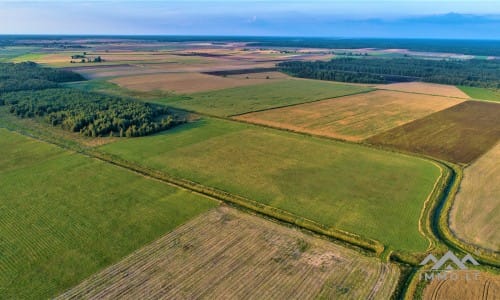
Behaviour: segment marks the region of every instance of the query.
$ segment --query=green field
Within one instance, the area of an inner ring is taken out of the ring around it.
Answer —
[[[496,101],[500,102],[500,90],[498,90],[483,88],[464,86],[458,86],[462,91],[472,98],[475,99],[483,100]]]
[[[208,92],[191,94],[191,95],[180,99],[166,100],[167,104],[180,108],[218,116],[227,116],[234,115],[276,107],[309,102],[363,92],[371,90],[365,87],[349,85],[313,80],[286,80],[273,83],[240,87]]]
[[[47,299],[78,283],[90,275],[120,259],[197,215],[217,205],[217,203],[188,192],[183,191],[119,168],[6,130],[0,128],[0,179],[1,185],[0,218],[0,299]]]
[[[440,173],[439,168],[430,162],[417,158],[381,151],[360,146],[311,137],[245,124],[208,118],[176,128],[164,133],[148,137],[123,140],[100,147],[101,150],[148,167],[162,170],[171,175],[185,178],[286,210],[309,219],[378,240],[397,249],[419,251],[425,250],[428,244],[426,240],[418,231],[419,216],[424,203]]]
[[[36,47],[20,46],[11,46],[7,47],[0,47],[0,62],[7,62],[12,60],[16,58],[27,54],[37,49]]]

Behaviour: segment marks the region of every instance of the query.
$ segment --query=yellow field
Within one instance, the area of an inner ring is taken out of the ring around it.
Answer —
[[[478,280],[475,280],[474,274],[478,271],[467,270],[462,271],[453,271],[459,273],[458,280],[449,279],[445,280],[434,280],[424,289],[423,300],[455,300],[459,299],[482,300],[497,300],[500,294],[500,276],[482,272],[479,273]],[[467,275],[470,280],[465,280]]]
[[[500,143],[499,143],[470,166],[465,169],[464,176],[459,192],[456,197],[451,213],[450,220],[450,226],[457,236],[466,241],[473,244],[496,251],[500,251],[500,186],[498,183],[500,180]]]
[[[198,73],[162,73],[156,74],[122,77],[111,80],[110,81],[128,89],[142,91],[163,90],[178,93],[191,93],[216,90],[230,88],[234,87],[251,85],[270,82],[280,78],[273,79],[257,78],[233,78],[209,75]]]
[[[136,299],[142,298],[167,299],[244,299],[389,299],[394,289],[400,272],[396,266],[381,262],[377,259],[363,256],[354,251],[257,217],[225,207],[220,207],[193,220],[138,251],[116,264],[91,277],[60,296],[59,299],[77,298]]]
[[[464,100],[445,97],[379,90],[377,91],[304,104],[252,113],[236,117],[239,120],[302,132],[354,141],[359,141],[374,135],[457,104]]]
[[[433,95],[438,95],[442,96],[462,98],[466,99],[471,98],[458,88],[454,86],[448,85],[430,83],[418,82],[407,82],[405,83],[398,83],[382,85],[376,85],[377,88],[391,90],[407,92],[415,93],[419,93]]]

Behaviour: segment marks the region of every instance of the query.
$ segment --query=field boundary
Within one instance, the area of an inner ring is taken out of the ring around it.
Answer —
[[[375,91],[376,91],[376,89],[368,87],[367,86],[367,90],[365,90],[357,92],[350,94],[336,96],[319,99],[314,100],[305,102],[290,104],[268,108],[250,111],[247,112],[230,115],[224,117],[218,116],[220,118],[230,119],[236,117],[252,113],[256,113],[261,112],[277,109],[296,106],[306,104],[329,100],[334,99],[361,94],[368,93]],[[170,103],[170,105],[175,106],[175,101],[174,103]],[[195,111],[192,111],[193,113],[202,114]],[[183,108],[178,108],[181,109]],[[249,123],[251,122],[246,122]]]

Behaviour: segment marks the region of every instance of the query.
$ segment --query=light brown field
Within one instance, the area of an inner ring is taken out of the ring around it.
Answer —
[[[481,157],[464,171],[464,177],[450,214],[450,227],[458,237],[465,241],[476,245],[482,247],[496,251],[500,251],[500,160],[500,143],[493,148]]]
[[[376,85],[377,88],[391,90],[407,92],[434,95],[462,98],[466,99],[471,98],[458,88],[454,86],[448,85],[430,83],[418,82],[407,82],[405,83],[398,83],[382,85]]]
[[[377,258],[366,257],[354,251],[257,217],[225,207],[219,207],[191,221],[112,266],[93,276],[61,295],[58,299],[117,299],[137,299],[141,298],[158,299],[310,299],[318,298],[331,299],[389,299],[394,289],[400,272],[395,265],[380,262]]]
[[[257,63],[242,61],[231,61],[220,59],[207,58],[202,62],[193,62],[189,63],[185,62],[181,63],[177,62],[148,64],[138,63],[119,65],[96,65],[72,64],[71,69],[91,79],[96,78],[114,77],[146,74],[167,73],[198,72],[207,72],[229,70],[233,70],[253,68],[265,68],[274,67],[275,64],[267,62],[263,63]]]
[[[458,275],[458,280],[449,279],[445,280],[433,280],[425,289],[423,295],[423,299],[428,300],[455,300],[459,299],[470,300],[495,300],[499,299],[500,291],[500,276],[484,272],[479,272],[478,280],[470,280],[475,278],[474,275],[477,271],[469,270],[457,271]],[[468,275],[469,280],[465,280]]]
[[[250,79],[240,78],[228,78],[198,73],[164,73],[162,74],[157,74],[123,77],[119,77],[110,81],[128,89],[142,91],[163,90],[178,93],[190,93],[216,90],[234,87],[251,85],[263,83],[268,83],[276,79],[254,78]]]
[[[235,118],[239,120],[302,132],[354,141],[359,141],[379,133],[423,117],[437,111],[445,109],[464,101],[459,99],[444,97],[378,90],[378,91],[337,98],[282,108],[246,114]]]

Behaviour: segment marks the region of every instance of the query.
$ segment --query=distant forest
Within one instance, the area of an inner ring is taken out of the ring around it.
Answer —
[[[167,107],[145,103],[131,99],[61,87],[59,83],[83,79],[79,74],[55,69],[43,68],[36,64],[30,63],[8,64],[0,64],[0,106],[5,105],[10,113],[22,118],[30,118],[39,117],[54,126],[60,126],[66,130],[93,137],[104,136],[137,137],[168,129],[185,121],[177,118]]]
[[[435,60],[408,58],[395,58],[391,59],[381,58],[340,58],[329,61],[304,62],[294,61],[279,63],[278,67],[281,71],[297,77],[336,81],[360,83],[384,83],[414,81],[420,81],[444,84],[491,88],[500,89],[500,60]]]
[[[373,38],[357,39],[310,38],[267,38],[269,39],[253,43],[252,46],[271,47],[294,47],[317,48],[342,49],[356,49],[365,48],[388,49],[407,49],[412,51],[427,52],[456,53],[469,55],[500,56],[500,40],[450,40],[428,39],[377,39]]]

